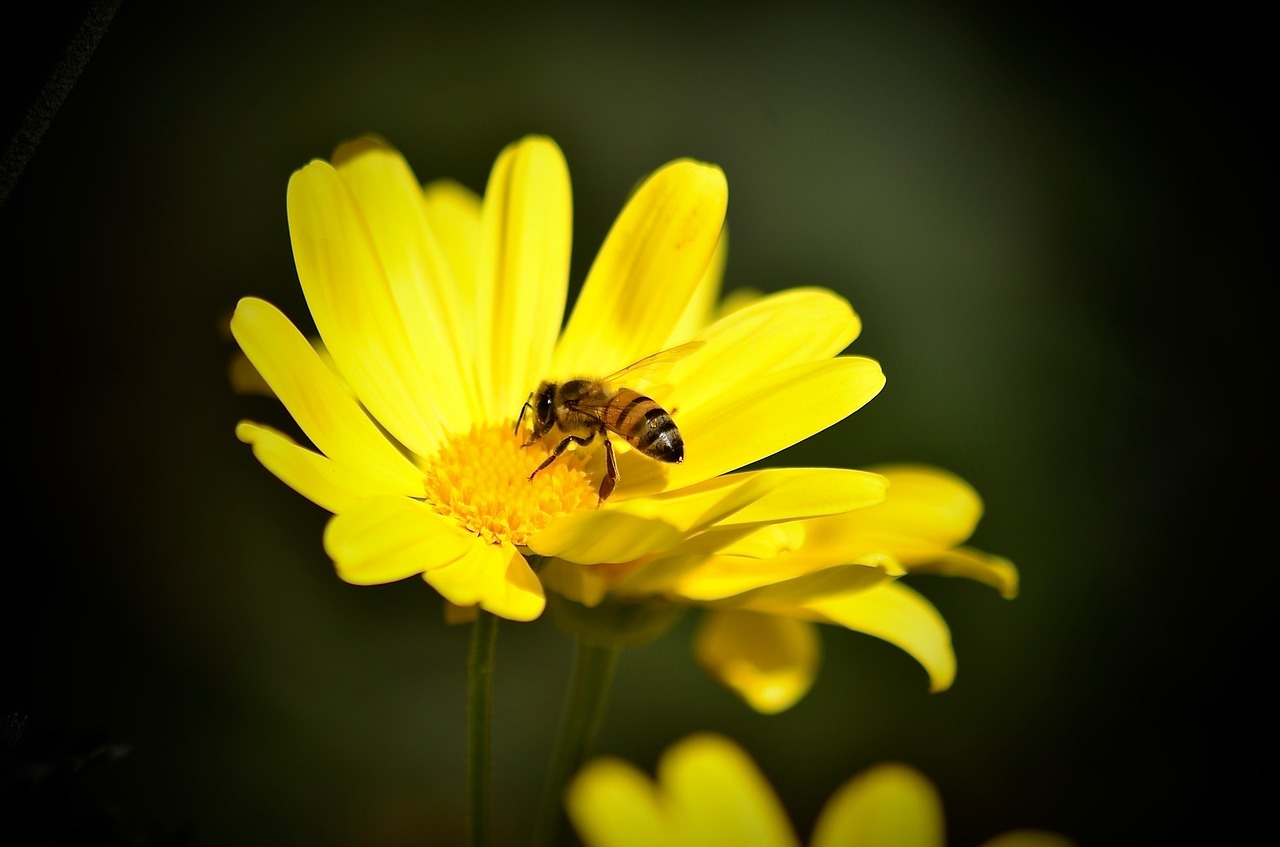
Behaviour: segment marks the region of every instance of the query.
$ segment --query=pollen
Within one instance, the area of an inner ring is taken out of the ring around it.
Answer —
[[[509,424],[482,426],[448,440],[426,465],[424,484],[426,500],[438,513],[452,518],[490,543],[508,542],[523,547],[531,534],[558,517],[596,507],[598,498],[593,483],[576,462],[565,455],[530,479],[530,475],[549,454],[540,443],[524,448]]]

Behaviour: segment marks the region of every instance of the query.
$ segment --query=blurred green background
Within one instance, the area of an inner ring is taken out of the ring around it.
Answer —
[[[693,614],[659,642],[623,654],[599,746],[649,769],[664,747],[693,730],[717,729],[740,741],[774,782],[802,835],[843,779],[886,758],[917,765],[943,794],[952,845],[970,845],[1018,825],[1057,829],[1088,845],[1230,840],[1245,829],[1276,735],[1248,655],[1264,649],[1262,532],[1274,506],[1273,340],[1262,287],[1275,281],[1274,137],[1261,131],[1275,32],[1217,6],[1139,16],[1121,7],[908,3],[462,5],[371,1],[69,4],[5,13],[5,199],[0,209],[9,368],[10,523],[0,717],[6,826],[21,812],[75,843],[398,846],[463,842],[467,628],[445,626],[437,596],[419,581],[362,589],[339,582],[319,542],[326,515],[267,474],[232,433],[239,418],[285,423],[273,403],[228,389],[225,321],[239,296],[264,296],[305,324],[286,228],[284,190],[291,171],[359,133],[378,132],[402,149],[421,180],[449,175],[480,191],[498,150],[527,132],[550,134],[564,149],[574,186],[574,288],[636,179],[683,155],[721,164],[730,182],[728,287],[829,286],[851,299],[866,328],[851,350],[880,360],[889,384],[863,411],[768,463],[863,466],[905,460],[935,463],[970,480],[988,505],[974,543],[1020,565],[1023,593],[1012,602],[975,583],[913,578],[951,623],[960,671],[951,691],[929,695],[923,671],[904,653],[863,635],[825,628],[823,673],[808,698],[782,716],[756,716],[697,670],[688,653]],[[499,628],[494,719],[495,844],[525,843],[571,660],[569,639],[542,621]],[[71,45],[87,13],[110,27],[69,56],[91,56],[43,133],[29,112]]]

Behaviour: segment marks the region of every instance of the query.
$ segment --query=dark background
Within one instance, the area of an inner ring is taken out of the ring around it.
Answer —
[[[913,578],[951,624],[960,670],[952,690],[930,696],[923,672],[905,653],[862,635],[824,628],[825,669],[809,697],[781,716],[756,716],[696,670],[688,651],[694,613],[660,641],[622,655],[600,746],[650,769],[660,750],[692,730],[719,729],[742,743],[772,780],[803,837],[837,784],[875,761],[903,759],[929,774],[943,793],[952,845],[971,845],[1017,825],[1057,829],[1088,845],[1237,840],[1260,812],[1276,733],[1266,700],[1272,558],[1261,534],[1275,511],[1273,324],[1269,289],[1276,279],[1275,136],[1261,127],[1274,108],[1274,30],[1221,4],[1159,9],[901,3],[734,5],[460,5],[370,2],[72,3],[3,13],[4,161],[0,237],[7,322],[9,485],[0,722],[4,843],[408,845],[463,842],[467,628],[445,627],[436,595],[419,581],[362,589],[338,581],[319,543],[325,514],[271,477],[232,435],[237,419],[280,420],[271,402],[230,392],[225,321],[239,296],[262,295],[305,323],[286,230],[284,190],[291,171],[360,132],[377,131],[402,149],[421,179],[450,175],[479,191],[501,146],[531,131],[552,135],[567,156],[575,198],[575,287],[635,179],[683,155],[721,164],[730,183],[728,288],[826,285],[850,298],[866,328],[851,350],[880,360],[889,384],[866,409],[769,463],[864,466],[897,460],[931,461],[970,480],[988,505],[974,543],[1020,565],[1024,590],[1013,602],[968,581]],[[495,713],[495,843],[521,844],[531,823],[570,659],[569,639],[541,621],[499,628]],[[30,843],[10,833],[35,821],[54,835]]]

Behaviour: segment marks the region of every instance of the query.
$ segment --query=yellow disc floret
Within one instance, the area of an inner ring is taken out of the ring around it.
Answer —
[[[426,502],[441,514],[452,518],[490,543],[508,542],[523,547],[531,534],[559,516],[596,507],[598,498],[590,478],[572,462],[557,461],[537,474],[531,481],[529,477],[548,454],[541,444],[522,447],[510,424],[479,426],[466,433],[451,437],[427,463],[424,484]]]

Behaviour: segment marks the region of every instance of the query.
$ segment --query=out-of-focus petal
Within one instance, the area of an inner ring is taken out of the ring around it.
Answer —
[[[549,559],[544,565],[538,575],[544,586],[575,602],[588,607],[593,607],[599,604],[604,598],[609,586],[604,569],[596,566],[584,566],[561,559]]]
[[[720,167],[683,159],[664,166],[647,179],[631,197],[611,229],[590,270],[558,346],[550,375],[606,375],[663,348],[681,320],[682,314],[708,269],[721,233],[727,202],[727,183]]]
[[[369,498],[334,516],[327,525],[324,534],[324,545],[342,579],[353,584],[366,585],[388,583],[445,566],[467,555],[472,548],[484,546],[476,536],[463,530],[456,522],[443,518],[426,505],[408,498],[383,496]]]
[[[688,737],[669,748],[660,759],[657,771],[667,810],[682,845],[706,845],[710,847],[740,847],[745,844],[760,847],[800,847],[786,813],[769,783],[748,755],[726,738],[710,733],[701,733]]]
[[[564,315],[571,245],[572,212],[568,172],[561,151],[549,138],[530,136],[505,148],[492,170],[483,201],[481,243],[477,271],[477,302],[483,305],[472,344],[477,354],[476,378],[482,390],[485,419],[491,421],[516,416],[528,393],[548,374],[551,355]]]
[[[723,317],[748,306],[765,296],[765,292],[752,288],[738,288],[726,293],[718,306],[717,313],[718,317]]]
[[[825,805],[815,826],[810,847],[945,847],[944,817],[941,799],[931,782],[912,768],[898,763],[885,763],[867,770],[842,785]]]
[[[361,474],[380,481],[388,489],[404,493],[420,493],[422,475],[377,428],[355,401],[343,383],[321,359],[313,347],[275,306],[256,298],[244,298],[238,304],[231,322],[232,332],[247,357],[304,432],[322,453],[338,464],[357,469]]]
[[[261,375],[242,352],[234,356],[228,366],[228,379],[235,393],[275,397],[274,393]],[[308,339],[323,362],[337,375],[337,371],[330,355],[319,338]],[[349,394],[354,397],[349,385],[342,381],[342,384]]]
[[[696,632],[693,650],[696,662],[710,675],[738,695],[758,713],[775,714],[790,708],[808,692],[817,674],[821,653],[821,643],[814,624],[789,618],[738,611],[710,611],[705,614]]]
[[[583,843],[592,847],[651,847],[676,844],[664,816],[664,809],[655,784],[639,769],[622,760],[602,757],[591,762],[572,780],[566,791],[566,811]]]

